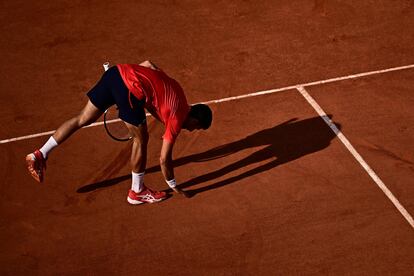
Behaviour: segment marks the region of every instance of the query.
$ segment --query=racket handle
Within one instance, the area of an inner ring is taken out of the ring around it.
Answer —
[[[110,65],[110,63],[108,62],[104,62],[106,63],[103,63],[104,70],[107,71],[109,69]]]

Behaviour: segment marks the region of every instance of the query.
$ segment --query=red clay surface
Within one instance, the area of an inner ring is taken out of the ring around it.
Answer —
[[[0,145],[0,250],[0,275],[90,275],[301,275],[305,274],[360,275],[411,275],[414,268],[414,231],[297,90],[212,105],[215,117],[212,128],[206,132],[189,133],[184,131],[179,137],[175,150],[177,180],[195,195],[190,199],[174,196],[159,204],[132,206],[125,201],[130,186],[129,165],[130,145],[111,141],[101,126],[82,130],[50,154],[45,184],[39,185],[26,172],[24,155],[43,144],[47,137],[32,139]],[[63,121],[76,114],[86,101],[85,94],[102,74],[101,64],[108,59],[113,64],[151,59],[183,84],[191,103],[345,75],[414,63],[412,18],[414,14],[412,1],[294,1],[210,1],[196,2],[192,1],[110,4],[99,1],[61,1],[46,5],[38,2],[14,1],[1,4],[0,21],[2,62],[0,68],[3,79],[0,83],[0,124],[0,140],[55,129]],[[414,210],[412,182],[413,176],[413,70],[409,70],[306,88],[412,215]],[[151,119],[148,124],[151,136],[146,184],[155,189],[166,188],[157,164],[163,126]]]
[[[412,215],[414,211],[414,145],[413,141],[414,135],[414,115],[413,111],[414,97],[412,90],[414,86],[414,70],[407,71],[371,77],[321,86],[313,87],[307,89],[314,98],[324,109],[328,113],[335,114],[335,118],[345,125],[343,131],[346,136],[379,176]]]

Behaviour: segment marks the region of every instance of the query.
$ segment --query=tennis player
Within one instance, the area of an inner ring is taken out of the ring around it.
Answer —
[[[121,64],[112,67],[106,71],[98,82],[87,94],[89,100],[80,114],[63,123],[41,148],[25,156],[28,169],[33,178],[39,182],[43,181],[45,176],[46,162],[48,156],[53,149],[61,144],[77,130],[96,121],[106,109],[115,104],[119,109],[119,118],[125,123],[133,138],[131,161],[132,173],[132,186],[128,194],[127,201],[132,204],[151,203],[162,201],[167,196],[165,192],[154,191],[144,185],[144,179],[147,157],[147,146],[149,138],[146,121],[145,109],[166,126],[160,155],[160,164],[163,175],[167,184],[176,192],[187,196],[185,192],[177,187],[173,169],[172,158],[173,146],[182,128],[191,131],[201,129],[208,129],[212,121],[212,113],[208,105],[200,104],[189,106],[182,88],[177,81],[171,78],[153,63],[149,61],[145,61],[139,64]]]

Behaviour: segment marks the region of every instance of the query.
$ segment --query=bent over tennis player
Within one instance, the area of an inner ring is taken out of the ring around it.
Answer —
[[[89,100],[79,115],[70,119],[62,124],[41,148],[25,156],[28,169],[33,178],[39,182],[43,182],[45,175],[46,161],[50,152],[56,147],[61,144],[77,130],[96,121],[106,109],[115,104],[119,109],[119,118],[125,123],[133,138],[131,159],[132,175],[132,186],[128,194],[127,201],[132,204],[151,203],[158,202],[166,198],[166,193],[152,190],[144,185],[144,175],[147,157],[147,146],[149,138],[146,121],[146,116],[144,108],[165,125],[165,131],[160,156],[160,166],[166,182],[175,192],[186,195],[184,191],[177,187],[172,162],[172,156],[173,146],[182,128],[191,131],[198,129],[208,129],[212,121],[212,113],[208,105],[200,104],[189,106],[182,88],[177,81],[171,78],[154,64],[149,61],[145,61],[140,64],[121,64],[112,67],[106,71],[98,82],[88,93]]]

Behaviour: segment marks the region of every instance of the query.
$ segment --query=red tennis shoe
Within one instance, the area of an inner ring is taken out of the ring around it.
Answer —
[[[152,203],[159,202],[167,198],[167,194],[164,192],[154,191],[144,186],[142,191],[138,193],[134,192],[131,188],[129,191],[127,199],[128,202],[135,205],[145,203]]]
[[[39,182],[43,182],[44,177],[44,173],[46,169],[46,160],[43,156],[41,152],[37,149],[36,151],[26,156],[26,162],[29,172],[34,179]]]

